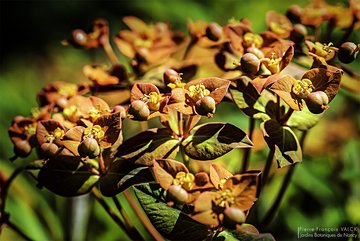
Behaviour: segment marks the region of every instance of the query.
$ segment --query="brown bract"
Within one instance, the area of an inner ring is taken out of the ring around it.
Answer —
[[[280,37],[284,38],[289,37],[291,29],[292,29],[292,24],[288,18],[284,15],[278,13],[274,11],[268,11],[266,15],[266,24],[269,30],[273,32]]]
[[[172,32],[168,24],[161,22],[159,22],[153,25],[148,25],[136,17],[132,16],[129,16],[122,19],[131,30],[122,30],[115,38],[115,42],[121,52],[126,56],[133,59],[138,56],[140,61],[144,60],[146,63],[150,64],[163,61],[170,57],[171,54],[177,50],[177,41],[181,41],[182,37]]]

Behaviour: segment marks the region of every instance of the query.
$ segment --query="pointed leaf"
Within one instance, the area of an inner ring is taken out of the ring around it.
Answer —
[[[43,167],[40,171],[38,175],[38,180],[40,185],[45,187],[50,190],[56,194],[67,197],[80,195],[89,192],[99,179],[99,176],[94,174],[89,171],[89,167],[85,166],[81,161],[80,163],[80,158],[72,156],[60,156],[55,158],[48,161]]]
[[[101,193],[106,196],[113,196],[123,191],[129,187],[133,185],[152,181],[154,180],[150,171],[148,167],[140,167],[137,165],[132,164],[124,160],[120,159],[112,163],[109,168],[105,175],[101,176],[100,181],[99,179],[100,189]]]
[[[225,154],[235,148],[244,148],[251,147],[252,144],[245,132],[233,125],[228,123],[208,123],[196,127],[191,131],[190,136],[185,139],[182,143],[185,149],[185,153],[192,158],[200,160],[211,160],[221,156]]]
[[[192,240],[196,241],[204,240],[211,233],[206,226],[201,224],[193,220],[179,210],[168,206],[157,198],[153,196],[156,191],[152,190],[150,185],[138,185],[135,189],[135,193],[141,205],[148,216],[151,222],[158,231],[165,237],[171,240]]]
[[[143,165],[148,166],[152,166],[154,159],[171,158],[175,158],[178,151],[178,147],[179,141],[171,136],[167,129],[161,129],[154,128],[145,131],[125,141],[119,146],[116,156],[127,160],[135,164]]]
[[[289,126],[300,130],[305,131],[310,129],[317,124],[323,115],[323,113],[318,114],[314,114],[310,112],[306,106],[305,104],[304,107],[302,111],[295,111],[291,116],[287,123]]]
[[[261,127],[264,133],[264,138],[268,145],[271,149],[275,149],[275,156],[278,163],[278,167],[283,167],[292,164],[296,162],[302,162],[302,151],[298,140],[291,128],[282,126],[275,120],[269,120],[261,124]]]

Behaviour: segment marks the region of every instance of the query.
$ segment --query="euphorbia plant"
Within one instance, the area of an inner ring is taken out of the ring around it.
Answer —
[[[81,195],[91,192],[130,238],[136,240],[144,239],[135,228],[115,197],[122,192],[137,211],[138,209],[128,188],[132,188],[142,207],[152,223],[153,227],[143,219],[144,224],[156,240],[163,240],[162,236],[171,240],[221,240],[225,239],[252,240],[258,239],[273,240],[272,234],[260,234],[273,217],[294,170],[295,163],[303,161],[302,148],[305,134],[320,118],[323,112],[327,110],[338,92],[344,71],[340,62],[349,63],[355,59],[360,46],[345,39],[338,45],[318,42],[321,21],[335,21],[331,28],[353,29],[360,20],[356,1],[351,1],[351,6],[345,10],[352,13],[352,21],[339,21],[339,11],[322,2],[322,12],[318,5],[310,5],[303,9],[298,6],[292,6],[285,15],[271,11],[266,15],[267,32],[254,33],[248,20],[232,20],[223,26],[216,23],[191,22],[187,24],[191,36],[178,32],[173,32],[168,23],[147,24],[135,17],[127,17],[123,19],[129,29],[120,31],[115,37],[115,44],[123,55],[129,58],[130,71],[120,63],[111,46],[108,26],[106,20],[95,20],[92,32],[87,33],[78,29],[73,31],[69,40],[63,42],[82,48],[103,48],[113,65],[109,68],[86,65],[83,70],[85,76],[89,78],[89,83],[75,84],[56,82],[45,87],[38,93],[39,108],[28,117],[16,116],[9,130],[9,135],[14,145],[15,156],[10,159],[26,157],[35,149],[39,158],[16,171],[12,178],[1,180],[1,225],[7,224],[26,238],[31,239],[14,226],[5,210],[5,201],[9,184],[20,170],[27,169],[31,171],[39,187],[44,187],[56,194],[68,197]],[[279,168],[290,166],[279,195],[261,223],[251,219],[253,205],[269,181],[270,168],[275,159]],[[257,119],[269,149],[268,157],[261,170],[250,170],[249,166],[253,135]],[[249,117],[249,129],[247,133],[235,125],[225,122],[212,122],[212,118],[222,106],[222,102],[234,103],[239,109],[239,118]],[[242,160],[239,156],[237,171],[231,173],[225,165],[211,162],[236,148],[245,148]],[[120,217],[114,213],[103,199],[102,195],[112,197],[120,212]],[[128,126],[139,123],[137,135],[125,138]],[[346,75],[356,76],[350,69],[345,68]]]

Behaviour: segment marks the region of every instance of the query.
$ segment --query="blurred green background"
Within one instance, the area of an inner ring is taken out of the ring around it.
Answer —
[[[266,30],[265,13],[271,9],[283,13],[292,4],[306,5],[309,1],[301,0],[277,1],[273,0],[233,1],[180,0],[166,1],[146,0],[94,1],[72,0],[36,1],[20,1],[0,0],[1,30],[0,51],[0,169],[7,177],[14,168],[24,162],[36,159],[35,155],[12,163],[8,160],[12,155],[12,145],[7,134],[7,129],[16,115],[29,115],[31,108],[37,106],[35,97],[40,88],[51,82],[59,80],[73,82],[86,81],[81,68],[86,64],[109,63],[102,51],[84,51],[60,45],[61,40],[66,39],[72,30],[76,28],[90,29],[92,21],[99,17],[108,19],[113,36],[124,26],[121,20],[123,16],[130,15],[138,16],[147,22],[163,21],[170,22],[175,29],[185,30],[185,21],[189,19],[195,20],[214,21],[224,25],[230,18],[247,18],[252,21],[254,32]],[[359,136],[360,118],[359,97],[341,90],[318,125],[311,130],[305,144],[304,161],[298,165],[295,175],[282,203],[279,213],[269,230],[279,240],[297,240],[297,227],[339,227],[360,224],[360,143]],[[11,213],[11,219],[28,234],[36,240],[128,240],[97,203],[94,203],[90,196],[68,199],[57,196],[44,189],[38,189],[32,178],[25,174],[18,177],[12,185],[6,210]],[[271,185],[267,186],[259,201],[259,210],[266,210],[271,204],[283,178],[284,170],[277,170]],[[247,118],[243,115],[231,115],[237,108],[233,105],[226,104],[223,108],[218,108],[214,120],[225,120],[243,128],[247,128]],[[234,170],[238,169],[238,162],[241,151],[233,151],[222,159]],[[266,152],[257,152],[253,157],[252,168],[259,168],[266,158]],[[1,241],[22,239],[6,228],[0,236]],[[359,42],[360,34],[358,30],[350,36],[353,41]],[[119,194],[120,200],[136,221],[135,216]],[[359,70],[359,59],[350,66]],[[136,227],[141,227],[139,222],[135,221]],[[327,1],[336,4],[340,1]]]

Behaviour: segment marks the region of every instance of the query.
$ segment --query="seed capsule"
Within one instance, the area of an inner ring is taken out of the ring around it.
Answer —
[[[330,107],[328,105],[329,101],[328,97],[325,92],[321,91],[316,91],[311,93],[306,96],[305,101],[309,110],[313,113],[316,114],[322,113],[322,112]]]
[[[214,114],[216,109],[216,103],[214,99],[210,96],[205,96],[196,102],[195,109],[197,114],[205,116],[208,116]]]
[[[233,228],[236,224],[240,224],[245,222],[246,218],[245,214],[241,209],[233,207],[227,207],[224,211],[224,218],[223,222],[225,227]]]
[[[170,200],[175,202],[177,204],[182,204],[186,202],[188,198],[188,194],[186,190],[184,189],[179,185],[171,185],[167,191],[167,196]]]
[[[78,151],[81,157],[85,157],[94,158],[100,155],[100,147],[98,143],[94,138],[88,137],[83,140],[78,147]]]
[[[131,104],[128,111],[128,114],[132,115],[132,117],[134,120],[143,121],[147,120],[150,114],[150,112],[149,108],[146,103],[140,100],[136,100],[131,103]]]
[[[290,40],[291,40],[296,43],[300,43],[304,41],[307,34],[307,30],[305,26],[301,24],[295,24],[291,32],[290,33]]]
[[[43,143],[40,148],[42,153],[47,157],[52,157],[57,153],[59,148],[58,147],[56,144],[52,143]]]
[[[358,46],[352,42],[344,42],[340,47],[338,51],[338,57],[340,61],[347,64],[352,62],[354,61],[359,50]]]
[[[257,56],[251,53],[247,53],[243,55],[240,62],[241,62],[241,67],[242,71],[250,75],[254,75],[259,71],[260,67],[260,61]]]
[[[14,152],[17,156],[21,157],[25,157],[29,155],[31,152],[32,148],[28,141],[24,140],[19,140],[14,143]]]
[[[214,22],[210,22],[212,23],[209,23],[206,29],[206,35],[209,39],[213,41],[217,41],[221,38],[223,34],[223,30],[221,26],[218,24]]]
[[[286,16],[290,21],[298,23],[299,22],[301,22],[302,8],[300,6],[296,5],[292,5],[288,10],[287,9]]]
[[[178,82],[179,79],[181,79],[179,73],[177,72],[173,69],[170,68],[166,70],[163,75],[164,82],[167,84],[172,83],[174,84]]]

